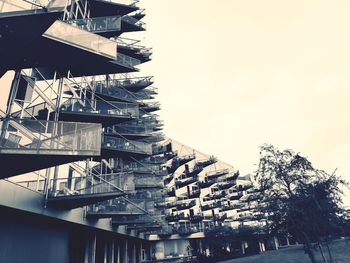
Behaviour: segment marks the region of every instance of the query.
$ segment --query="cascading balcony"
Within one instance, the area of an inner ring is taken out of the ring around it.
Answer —
[[[26,57],[24,61],[21,65],[17,64],[9,67],[10,69],[27,68],[37,67],[41,73],[34,76],[39,80],[46,79],[52,79],[56,70],[61,76],[65,76],[69,73],[74,77],[133,72],[138,71],[135,66],[143,63],[139,60],[117,52],[117,42],[99,35],[83,30],[76,26],[60,21],[55,21],[45,32],[40,40],[36,44],[36,49]]]
[[[61,105],[60,110],[59,119],[66,121],[73,121],[88,122],[101,123],[103,127],[108,126],[133,119],[139,118],[139,108],[137,104],[116,102],[105,101],[101,100],[91,101],[79,99],[70,98]]]
[[[105,80],[101,81],[96,81],[91,84],[94,88],[95,93],[101,98],[107,100],[115,101],[132,102],[136,102],[144,100],[153,99],[154,97],[152,96],[154,92],[153,89],[148,88],[135,92],[130,91],[122,87],[120,87],[119,81],[115,80]]]
[[[207,180],[211,180],[216,179],[229,173],[229,169],[220,169],[222,170],[217,170],[210,172],[206,173],[206,175],[205,176],[209,179]]]
[[[204,181],[199,181],[198,183],[199,187],[203,189],[203,188],[207,188],[211,186],[215,183],[217,182],[214,180],[209,180],[207,176],[206,178],[205,176]]]
[[[135,188],[136,190],[147,189],[155,189],[153,188],[159,189],[163,189],[164,187],[164,186],[163,182],[159,180],[160,179],[156,177],[151,175],[152,176],[147,176],[143,175],[141,176],[134,176],[134,180]]]
[[[145,31],[146,29],[146,24],[141,21],[131,16],[130,16],[127,15],[122,17],[121,27],[123,32],[130,32]]]
[[[171,173],[175,172],[179,167],[195,159],[195,154],[190,154],[188,155],[178,156],[173,159],[170,167],[168,167],[168,172]]]
[[[176,189],[179,189],[185,186],[189,185],[198,181],[198,176],[194,176],[192,177],[181,180],[182,179],[175,179],[175,183]]]
[[[40,121],[28,119],[1,119],[0,124],[2,133],[0,139],[0,162],[2,169],[1,174],[1,178],[5,178],[54,166],[85,159],[89,157],[99,156],[101,148],[101,124],[63,122],[45,121]]]
[[[121,37],[117,38],[118,48],[118,52],[122,53],[131,57],[138,59],[143,63],[144,63],[151,60],[152,50],[151,48],[146,48],[145,46],[139,45],[137,44],[141,41],[125,38],[119,38]]]
[[[140,111],[142,111],[148,113],[160,110],[160,103],[158,102],[153,102],[151,103],[141,103],[140,106]]]
[[[171,142],[167,142],[161,145],[157,145],[157,144],[152,145],[152,151],[153,155],[166,154],[164,153],[171,152],[172,150],[172,146]]]
[[[104,135],[103,137],[101,151],[101,158],[107,159],[110,158],[114,158],[119,157],[124,158],[127,160],[142,159],[148,157],[152,155],[152,145],[147,144],[141,142],[128,140],[124,138],[112,137],[113,136]]]
[[[76,177],[60,178],[51,180],[51,185],[48,197],[47,204],[50,206],[66,209],[72,209],[80,207],[115,198],[126,195],[122,190],[109,182],[102,179],[103,178],[94,179],[94,177],[87,176],[85,177]]]
[[[120,34],[121,32],[121,16],[106,16],[102,17],[96,17],[80,19],[67,20],[65,22],[73,26],[79,27],[80,28],[86,31],[100,35],[101,35],[108,38],[116,36]]]
[[[207,159],[201,160],[196,161],[195,166],[199,166],[204,168],[217,162],[217,158],[213,157],[215,156],[211,156]]]
[[[189,202],[184,202],[179,204],[178,203],[176,207],[177,209],[178,210],[184,210],[189,209],[195,206],[196,204],[196,200],[193,200]]]
[[[154,204],[146,200],[141,200],[136,204],[132,202],[125,198],[118,198],[107,201],[101,202],[97,204],[89,206],[87,210],[87,217],[92,218],[121,218],[139,216],[146,215],[147,208],[153,208]]]

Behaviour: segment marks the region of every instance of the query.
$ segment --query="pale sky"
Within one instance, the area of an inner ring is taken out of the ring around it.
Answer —
[[[143,0],[140,5],[146,9],[147,32],[143,34],[143,43],[153,47],[153,60],[140,67],[145,74],[155,75],[155,86],[159,88],[159,100],[162,104],[162,109],[159,113],[165,122],[165,133],[170,137],[199,150],[216,156],[226,162],[231,164],[243,174],[253,172],[258,162],[259,145],[270,143],[282,149],[290,148],[308,157],[315,167],[331,172],[338,167],[338,173],[350,181],[350,120],[349,116],[350,110],[350,0],[160,0]]]

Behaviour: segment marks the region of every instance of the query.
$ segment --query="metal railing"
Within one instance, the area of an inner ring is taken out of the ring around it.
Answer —
[[[100,124],[68,122],[42,121],[27,119],[0,119],[0,127],[3,132],[2,136],[0,139],[0,151],[8,153],[13,152],[19,153],[46,154],[77,155],[77,154],[86,155],[99,155],[101,146],[101,134],[102,128]]]
[[[64,22],[77,27],[84,30],[94,33],[113,31],[120,31],[121,27],[121,16],[108,16],[106,17],[99,17],[80,19],[67,20],[65,21]]]
[[[50,189],[49,195],[50,197],[65,196],[77,195],[98,194],[105,193],[118,192],[123,193],[120,188],[101,178],[97,179],[93,177],[88,176],[84,177],[76,177],[62,178],[54,179],[50,180]]]
[[[152,154],[152,146],[148,144],[135,141],[128,140],[124,138],[120,138],[108,136],[104,135],[102,143],[102,147],[109,149],[113,149],[121,151],[133,152],[138,153],[150,155]]]
[[[84,112],[92,114],[105,114],[110,115],[127,116],[135,118],[138,118],[139,114],[139,107],[137,104],[120,102],[106,101],[102,100],[88,101],[83,101],[82,99],[70,98],[61,105],[60,110],[64,112]]]
[[[141,30],[146,30],[146,24],[143,22],[131,16],[123,16],[122,19],[122,21],[138,27]]]

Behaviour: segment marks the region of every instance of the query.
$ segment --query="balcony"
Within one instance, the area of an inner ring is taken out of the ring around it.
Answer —
[[[153,155],[166,154],[164,153],[171,152],[172,150],[172,146],[171,142],[166,143],[161,145],[154,144],[156,145],[152,145],[152,151]]]
[[[86,158],[100,155],[101,141],[101,124],[81,123],[44,121],[40,121],[28,119],[2,119],[0,122],[0,128],[2,132],[0,139],[0,162],[2,169],[1,178],[9,177],[75,161],[86,159]]]
[[[195,206],[196,204],[196,200],[191,200],[193,201],[181,203],[176,205],[177,210],[184,210],[189,209]]]
[[[132,217],[146,215],[147,213],[147,209],[154,208],[154,203],[147,200],[142,200],[139,202],[135,203],[125,198],[118,198],[96,204],[88,207],[87,213],[87,217],[92,218],[115,218]]]
[[[204,181],[199,181],[198,184],[200,188],[207,188],[211,186],[215,183],[215,180],[208,180],[208,179],[206,176]]]
[[[175,179],[175,183],[176,189],[179,189],[183,187],[191,184],[197,182],[198,178],[199,177],[195,176],[190,178],[189,178],[181,180],[182,179]]]
[[[73,26],[75,26],[81,29],[89,32],[98,34],[108,38],[118,36],[121,32],[121,16],[108,16],[106,17],[97,17],[81,19],[77,19],[65,21],[67,23]]]
[[[155,102],[151,103],[144,103],[140,104],[140,111],[148,113],[160,110],[160,103],[158,102]]]
[[[131,32],[144,31],[146,30],[145,25],[143,22],[131,16],[123,16],[122,19],[122,31],[125,32]]]
[[[66,209],[72,209],[80,207],[115,198],[126,195],[125,193],[121,191],[118,187],[100,178],[97,179],[92,177],[86,176],[88,177],[74,177],[54,179],[50,182],[50,190],[48,199],[47,204],[54,207]]]
[[[229,169],[224,169],[220,170],[216,170],[211,172],[206,173],[206,178],[207,176],[208,180],[211,180],[216,179],[229,173]]]
[[[236,185],[236,183],[234,182],[221,182],[219,183],[218,183],[216,187],[220,190],[225,190],[230,188]]]
[[[207,159],[196,161],[195,166],[203,167],[204,168],[208,166],[217,162],[217,158],[213,157],[215,156],[211,156]]]
[[[218,202],[215,202],[215,203],[203,205],[201,207],[202,211],[203,211],[211,210],[219,207],[222,205]]]
[[[134,180],[135,188],[136,190],[145,189],[155,189],[153,188],[159,189],[163,189],[164,187],[164,186],[163,182],[156,177],[152,176],[147,176],[141,175],[143,176],[134,176]]]
[[[41,40],[43,34],[51,25],[56,20],[62,15],[64,7],[58,8],[49,8],[46,10],[42,9],[31,9],[32,5],[21,0],[13,0],[9,1],[1,1],[0,7],[1,11],[0,18],[0,28],[2,28],[2,36],[0,46],[0,55],[1,59],[0,64],[0,78],[8,69],[23,68],[22,65],[28,64],[22,60],[30,58],[35,49],[35,45],[33,44],[29,45],[28,43],[36,43]]]
[[[119,157],[124,158],[128,160],[141,159],[148,157],[152,155],[152,145],[147,144],[141,142],[128,140],[124,138],[120,138],[104,135],[103,138],[101,152],[101,157],[105,159]]]
[[[170,167],[168,167],[168,172],[171,173],[175,172],[179,167],[195,159],[195,154],[190,154],[188,155],[178,156],[173,159]]]
[[[119,38],[121,37],[117,38],[118,48],[118,52],[122,53],[131,57],[138,59],[143,63],[151,60],[152,50],[153,49],[137,44],[141,41],[132,39],[124,38]]]
[[[59,119],[66,121],[75,121],[86,122],[101,123],[103,127],[108,126],[139,117],[139,109],[137,104],[126,103],[105,101],[102,100],[92,101],[70,98],[63,103],[60,108],[60,112]]]
[[[92,83],[92,84],[95,89],[95,93],[101,98],[107,100],[130,102],[137,103],[137,102],[142,100],[153,99],[152,93],[151,90],[146,89],[135,92],[130,91],[121,87],[119,82],[115,80],[104,80],[102,81],[97,81]]]

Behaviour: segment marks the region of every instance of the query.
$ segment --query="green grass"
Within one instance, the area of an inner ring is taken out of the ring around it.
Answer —
[[[283,263],[309,263],[311,262],[307,254],[304,253],[303,245],[296,245],[276,250],[278,251],[267,251],[257,255],[235,259],[221,262],[222,263]],[[333,263],[350,263],[350,240],[347,244],[344,240],[337,240],[332,242],[330,246],[333,259]],[[323,261],[319,250],[315,251],[317,262],[323,263]],[[326,247],[324,247],[324,251],[327,261],[330,262]]]

